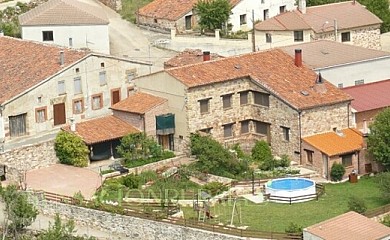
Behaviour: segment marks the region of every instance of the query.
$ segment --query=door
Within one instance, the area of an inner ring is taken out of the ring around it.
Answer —
[[[113,105],[120,101],[120,90],[118,89],[116,90],[112,90],[111,95],[112,105]]]
[[[188,15],[190,16],[186,16],[185,19],[185,29],[187,30],[191,30],[192,26],[191,19],[192,21],[192,15]]]
[[[27,113],[23,113],[25,114],[22,114],[14,116],[10,116],[9,119],[10,136],[12,137],[16,137],[26,135],[26,119]]]
[[[57,126],[55,125],[65,124],[66,122],[65,104],[66,103],[60,103],[58,104],[54,104],[53,107],[53,111],[54,125]]]
[[[328,179],[328,156],[324,154],[322,154],[323,164],[323,177],[326,179]]]

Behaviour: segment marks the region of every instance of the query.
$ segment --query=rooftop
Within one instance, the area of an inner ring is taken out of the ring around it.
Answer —
[[[196,63],[203,62],[203,53],[201,49],[186,49],[164,63],[164,68],[167,69],[167,68],[183,66]],[[218,59],[223,58],[223,57],[217,54],[210,53],[210,60]]]
[[[143,114],[155,107],[167,101],[166,99],[149,94],[140,92],[138,92],[121,101],[112,106],[111,109],[121,111],[134,113]]]

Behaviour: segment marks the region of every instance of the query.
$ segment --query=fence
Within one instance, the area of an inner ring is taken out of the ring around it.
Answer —
[[[373,209],[369,210],[362,214],[365,216],[369,218],[370,218],[380,215],[385,214],[390,212],[390,204],[389,204]]]
[[[256,179],[250,180],[232,181],[231,183],[231,187],[242,186],[252,186],[252,184],[255,186],[262,186],[269,181],[277,178],[269,178],[267,179]],[[310,174],[301,174],[303,175],[297,175],[293,177],[310,178]],[[282,177],[277,177],[280,178]]]
[[[270,201],[281,202],[286,202],[290,204],[307,200],[316,199],[318,202],[319,197],[323,195],[325,192],[325,186],[321,184],[316,184],[316,193],[292,197],[274,196],[271,195],[268,197]]]

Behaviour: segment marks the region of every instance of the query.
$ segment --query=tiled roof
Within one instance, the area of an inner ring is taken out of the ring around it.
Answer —
[[[159,105],[167,101],[166,99],[149,94],[140,92],[138,92],[121,101],[112,106],[111,109],[121,111],[134,113],[143,114],[145,113],[154,107]]]
[[[198,49],[187,49],[185,50],[174,57],[170,59],[164,63],[164,68],[178,67],[196,63],[203,62],[203,54],[202,50]],[[211,53],[210,56],[210,60],[219,59],[224,57],[217,54]]]
[[[364,26],[377,25],[383,23],[380,19],[356,1],[349,1],[345,2],[341,2],[310,7],[306,7],[306,13],[304,14],[297,10],[281,14],[269,19],[255,25],[256,30],[263,31],[269,31],[276,30],[274,31],[289,30],[303,30],[311,28],[314,32],[318,33],[334,31],[334,19],[337,19],[337,29],[340,30]]]
[[[211,61],[180,67],[168,69],[166,72],[180,81],[189,88],[210,84],[228,81],[234,79],[249,77],[273,94],[279,97],[296,109],[306,109],[322,105],[332,104],[351,100],[351,97],[340,90],[325,80],[321,85],[326,91],[316,91],[317,87],[315,82],[317,78],[317,74],[305,66],[301,67],[295,66],[293,58],[279,49],[274,49],[262,52],[258,52]]]
[[[73,50],[61,47],[8,37],[0,37],[0,104],[16,96],[57,73],[66,67],[72,64],[86,56],[89,52],[83,51]],[[60,51],[64,52],[65,65],[61,66],[59,62],[60,56]]]
[[[295,52],[295,49],[301,49],[303,62],[308,66],[313,69],[329,67],[345,64],[353,63],[361,61],[365,61],[385,57],[390,57],[390,52],[383,51],[370,49],[362,47],[351,45],[333,41],[322,40],[315,41],[299,44],[282,47],[280,48],[291,56],[294,56]]]
[[[350,211],[341,215],[308,227],[304,230],[322,239],[331,240],[346,240],[344,239],[353,240],[367,240],[388,239],[390,236],[390,228],[384,225],[357,213],[352,211]]]
[[[44,3],[29,11],[19,16],[19,21],[21,26],[48,25],[107,25],[109,22],[107,17],[102,9],[96,6],[74,0],[49,0],[48,2]]]
[[[351,104],[352,108],[359,112],[367,111],[382,108],[390,106],[390,80],[381,81],[343,88],[342,90],[353,97],[354,99]]]
[[[155,0],[150,3],[139,9],[139,15],[144,16],[150,17],[158,19],[164,19],[174,21],[178,20],[186,14],[192,11],[193,7],[199,0]],[[230,0],[230,2],[233,7],[238,4],[242,0]]]
[[[361,134],[358,130],[354,129],[344,129],[339,132],[329,132],[315,135],[303,138],[304,141],[321,151],[329,156],[339,155],[356,151],[362,148],[363,144],[363,138]]]
[[[76,130],[74,133],[83,139],[84,142],[88,145],[120,138],[128,134],[132,133],[136,133],[141,132],[131,125],[120,119],[114,116],[107,116],[103,117],[94,119],[79,123],[76,123]],[[66,127],[61,128],[66,131],[71,132],[70,126],[66,126]]]

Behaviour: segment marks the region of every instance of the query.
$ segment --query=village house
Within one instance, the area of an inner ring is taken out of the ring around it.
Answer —
[[[224,57],[214,53],[210,53],[209,51],[203,51],[199,49],[185,49],[184,51],[179,53],[175,56],[168,60],[168,61],[164,62],[164,69],[175,67],[183,66],[187,65],[201,62],[206,61],[213,59],[213,60],[222,58]]]
[[[380,26],[382,22],[379,18],[364,7],[355,0],[310,7],[306,7],[306,0],[299,0],[298,7],[296,10],[286,12],[264,21],[260,22],[255,25],[256,49],[267,49],[323,39],[330,40],[372,49],[381,49],[380,34]]]
[[[21,143],[23,139],[52,131],[57,131],[63,126],[71,121],[78,122],[97,117],[111,114],[109,107],[127,97],[132,79],[139,74],[145,74],[149,72],[149,63],[134,61],[130,59],[78,50],[2,36],[0,40],[0,138],[3,150],[13,143]]]
[[[270,51],[259,52],[204,62],[170,69],[139,77],[135,79],[135,86],[137,90],[159,96],[168,100],[169,112],[175,115],[175,131],[174,135],[175,149],[185,149],[188,142],[189,134],[198,131],[209,133],[214,138],[224,144],[228,145],[240,143],[244,150],[250,151],[256,141],[262,139],[268,141],[275,155],[287,154],[296,161],[301,162],[301,141],[303,137],[350,127],[350,105],[351,97],[323,79],[313,71],[302,65],[301,53],[298,49],[294,59],[279,49]]]
[[[29,11],[19,16],[19,20],[21,28],[21,34],[23,39],[53,44],[71,48],[82,49],[88,49],[92,51],[106,54],[110,53],[109,35],[108,26],[109,22],[107,17],[103,11],[97,6],[90,4],[81,2],[77,0],[50,0]]]
[[[198,25],[199,18],[193,10],[194,5],[199,1],[197,0],[154,0],[154,1],[139,9],[137,17],[137,23],[146,26],[161,29],[168,31],[175,28],[177,32],[182,32],[195,29]],[[253,23],[258,20],[262,21],[283,12],[291,10],[294,8],[294,0],[260,0],[229,0],[232,7],[231,14],[228,23],[231,25],[233,33],[240,30],[247,31],[253,28]]]

